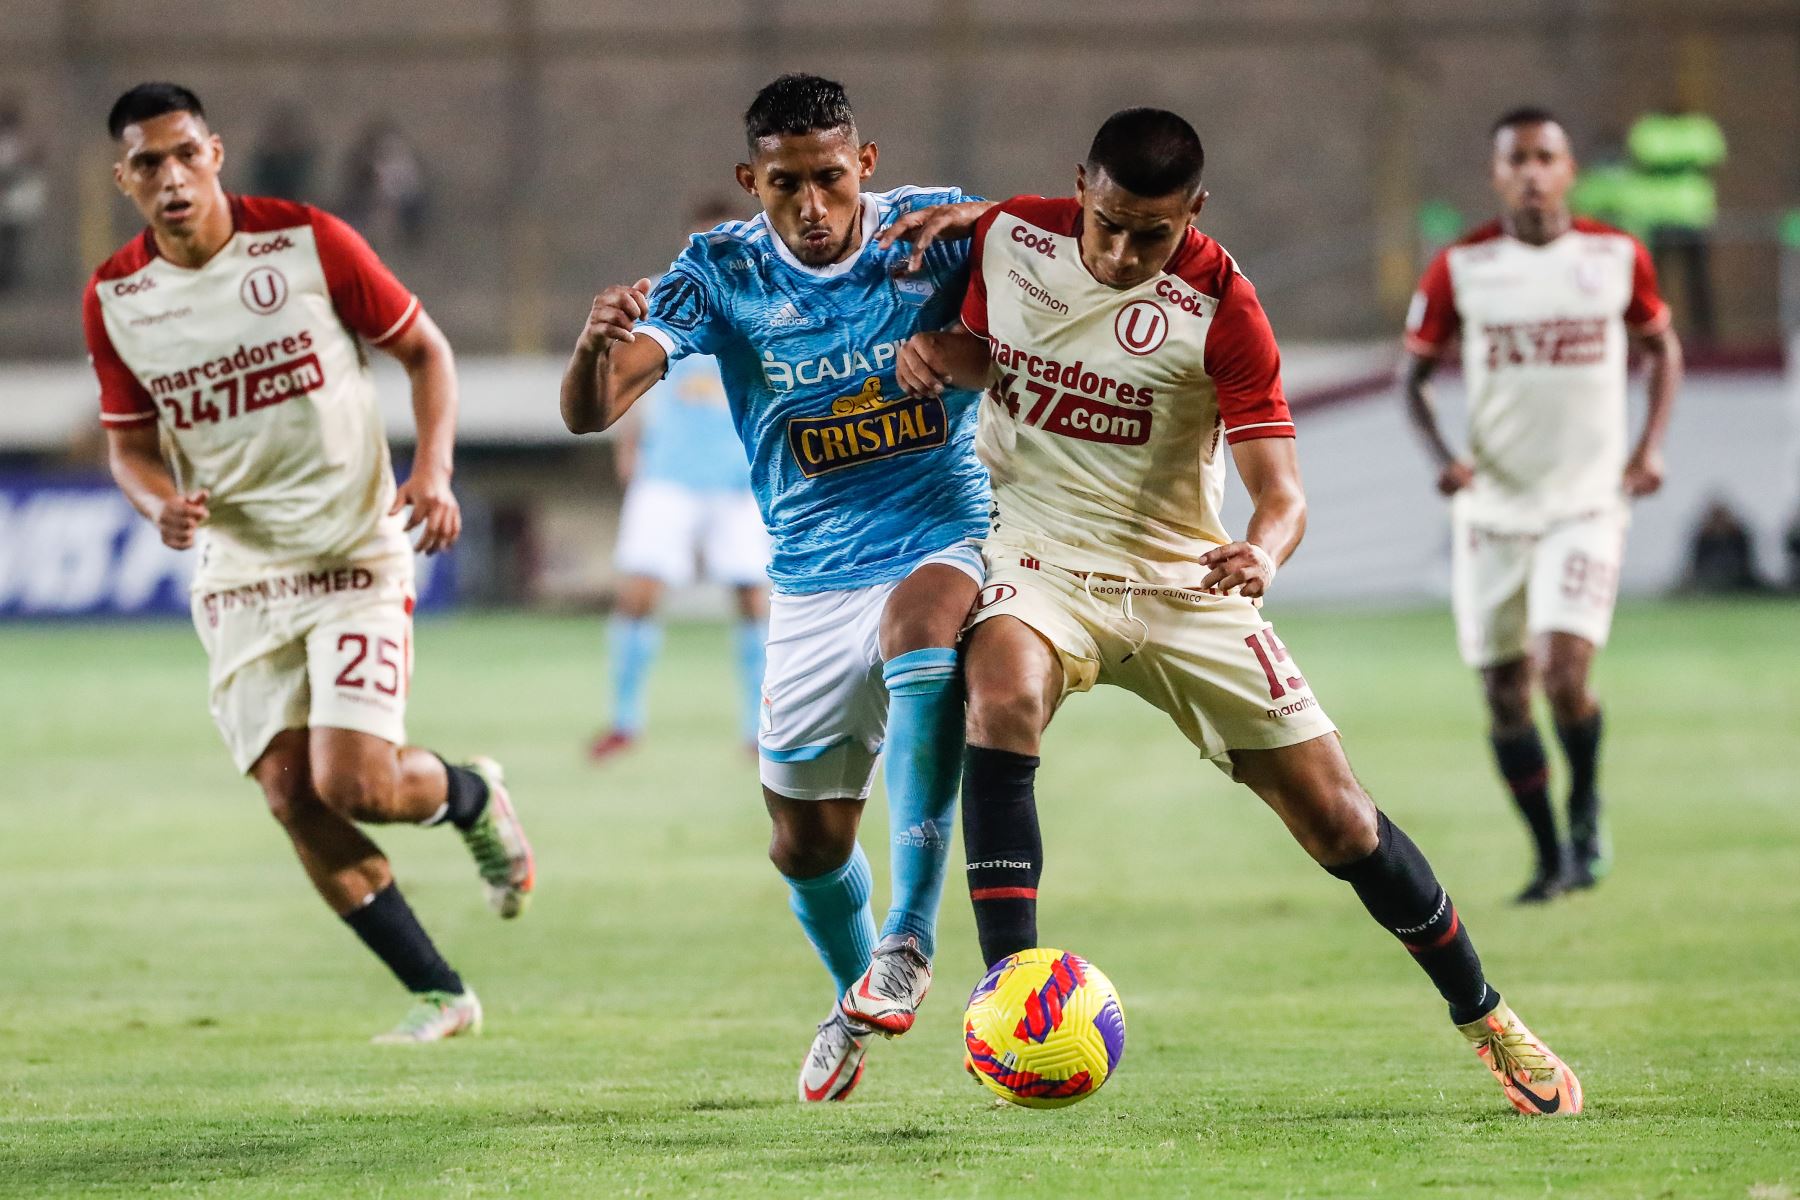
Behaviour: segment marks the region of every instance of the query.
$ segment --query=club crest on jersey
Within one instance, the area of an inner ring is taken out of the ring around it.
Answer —
[[[1115,317],[1114,332],[1119,343],[1128,353],[1138,356],[1148,355],[1160,347],[1166,339],[1169,328],[1168,318],[1162,306],[1151,300],[1137,300],[1123,307]]]
[[[946,445],[948,422],[942,397],[885,397],[879,377],[870,376],[858,392],[834,400],[830,415],[789,418],[787,429],[789,447],[803,475],[810,478],[870,462]]]
[[[248,273],[244,278],[240,287],[240,297],[248,309],[262,315],[270,315],[281,309],[288,297],[288,285],[284,275],[277,269],[271,266],[260,266]]]
[[[936,290],[934,285],[929,280],[897,278],[893,280],[893,287],[901,302],[911,306],[921,306],[930,301]]]

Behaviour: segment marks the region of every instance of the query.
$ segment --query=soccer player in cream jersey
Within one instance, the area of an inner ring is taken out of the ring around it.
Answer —
[[[1335,730],[1260,605],[1304,529],[1305,507],[1275,341],[1254,289],[1228,254],[1191,224],[1204,202],[1201,142],[1188,122],[1168,111],[1132,108],[1111,116],[1096,133],[1071,198],[1014,197],[976,221],[963,331],[919,335],[903,350],[899,379],[912,392],[929,396],[945,386],[989,385],[977,440],[995,495],[985,583],[963,648],[968,699],[963,824],[970,890],[985,962],[1039,945],[1035,907],[1044,857],[1033,794],[1042,734],[1063,700],[1100,682],[1125,687],[1164,711],[1203,755],[1263,798],[1318,864],[1350,885],[1372,916],[1409,949],[1514,1107],[1525,1114],[1578,1112],[1580,1082],[1488,986],[1469,934],[1421,851],[1372,801],[1354,777]],[[1227,448],[1255,506],[1245,535],[1234,540],[1220,522]],[[919,244],[963,231],[964,222],[927,213],[903,217],[887,235]],[[1008,1069],[970,1059],[971,1071]]]
[[[862,141],[842,86],[817,76],[787,74],[762,89],[744,115],[749,159],[736,167],[736,179],[762,206],[759,215],[695,236],[658,282],[608,288],[597,295],[564,377],[560,409],[571,432],[591,432],[611,426],[675,363],[697,353],[716,357],[773,548],[771,605],[759,748],[763,798],[773,826],[769,856],[788,884],[790,906],[832,979],[836,1001],[803,1060],[797,1091],[802,1102],[842,1100],[858,1085],[872,1037],[906,1033],[926,993],[960,765],[962,699],[955,644],[984,570],[976,540],[986,530],[987,485],[974,451],[977,396],[967,391],[908,399],[895,382],[897,349],[909,336],[954,322],[967,279],[966,246],[933,247],[911,279],[895,278],[903,253],[875,242],[878,229],[913,209],[954,201],[953,214],[983,211],[953,188],[862,191],[878,160],[876,144]],[[878,936],[870,904],[871,872],[857,835],[878,752],[886,760],[894,897]]]
[[[463,767],[405,742],[403,721],[412,661],[413,558],[407,530],[421,528],[419,549],[435,553],[457,540],[461,517],[450,487],[456,401],[451,348],[418,302],[347,225],[310,205],[227,194],[219,183],[224,151],[195,94],[174,84],[136,86],[118,99],[107,122],[118,149],[114,180],[149,225],[96,271],[83,296],[83,329],[98,382],[112,474],[123,492],[173,549],[199,548],[191,608],[210,663],[210,710],[238,769],[257,781],[314,888],[416,998],[401,1023],[376,1041],[427,1042],[481,1029],[480,1001],[438,952],[403,898],[384,853],[357,827],[369,823],[449,824],[461,832],[496,912],[516,917],[533,887],[533,860],[495,762],[481,758]],[[419,440],[411,478],[396,487],[363,344],[397,357],[411,380]]]
[[[1537,868],[1517,900],[1543,903],[1571,888],[1591,887],[1610,865],[1597,782],[1603,717],[1589,680],[1592,661],[1609,634],[1631,500],[1657,491],[1663,475],[1662,447],[1681,373],[1681,352],[1646,249],[1631,236],[1599,223],[1573,218],[1566,200],[1577,170],[1564,129],[1546,110],[1531,108],[1507,113],[1492,128],[1491,173],[1503,216],[1471,232],[1431,261],[1412,307],[1406,332],[1408,409],[1439,469],[1438,490],[1451,497],[1454,616],[1463,660],[1479,672],[1490,715],[1490,741],[1497,766],[1533,837]],[[1469,454],[1457,455],[1439,429],[1429,381],[1458,338],[1469,401]],[[1545,694],[1568,767],[1567,842],[1560,837],[1549,791],[1546,755],[1532,713],[1534,680]],[[1627,453],[1627,344],[1635,345],[1649,362],[1648,413],[1635,446]]]

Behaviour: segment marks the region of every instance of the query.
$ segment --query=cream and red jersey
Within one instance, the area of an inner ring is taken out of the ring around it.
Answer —
[[[1627,454],[1627,336],[1659,334],[1670,323],[1670,310],[1658,293],[1654,269],[1646,249],[1630,235],[1597,222],[1578,218],[1569,230],[1544,246],[1531,245],[1506,234],[1497,221],[1480,227],[1437,255],[1426,271],[1409,313],[1404,344],[1414,355],[1441,356],[1460,333],[1475,481],[1456,501],[1470,521],[1499,530],[1531,533],[1564,518],[1622,505],[1621,480]]]
[[[1074,198],[1017,197],[988,210],[976,227],[963,323],[991,344],[995,379],[983,404],[976,448],[992,479],[995,540],[1066,568],[1162,583],[1191,583],[1201,572],[1196,558],[1229,539],[1221,521],[1225,443],[1295,434],[1280,382],[1279,350],[1254,288],[1219,244],[1190,227],[1162,273],[1134,287],[1119,290],[1095,280],[1079,255],[1081,206]]]
[[[100,385],[101,421],[111,428],[158,422],[181,488],[211,492],[195,586],[208,589],[248,583],[276,572],[322,561],[381,563],[408,570],[410,550],[400,516],[389,516],[395,485],[375,391],[361,341],[380,346],[400,336],[418,318],[420,304],[348,224],[311,206],[274,199],[230,196],[233,236],[203,267],[185,269],[160,256],[148,229],[96,270],[84,295],[83,320],[88,351]]]

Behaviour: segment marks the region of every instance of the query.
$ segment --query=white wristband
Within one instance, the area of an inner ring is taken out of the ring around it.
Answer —
[[[1265,592],[1271,586],[1277,571],[1277,565],[1270,554],[1263,547],[1251,542],[1245,543],[1263,571]]]

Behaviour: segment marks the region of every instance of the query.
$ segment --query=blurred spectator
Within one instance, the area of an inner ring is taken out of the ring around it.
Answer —
[[[1800,592],[1800,512],[1797,512],[1787,529],[1784,538],[1784,546],[1786,561],[1786,586],[1789,591]]]
[[[317,148],[311,127],[299,105],[285,101],[270,110],[256,142],[251,167],[251,189],[253,194],[297,201],[313,200],[312,178],[317,156]]]
[[[31,231],[43,214],[46,205],[47,183],[39,147],[26,130],[22,105],[15,97],[0,98],[0,293],[12,292],[22,284],[24,271],[24,247]]]
[[[1710,238],[1717,219],[1717,198],[1712,173],[1726,158],[1726,142],[1716,121],[1705,113],[1672,111],[1649,113],[1635,121],[1626,139],[1633,163],[1641,176],[1633,189],[1641,195],[1642,213],[1659,272],[1666,273],[1670,264],[1680,261],[1687,302],[1687,311],[1695,337],[1704,342],[1714,341],[1716,328],[1710,277]]]
[[[1755,570],[1752,533],[1742,519],[1723,500],[1713,499],[1704,512],[1692,538],[1685,589],[1696,593],[1723,594],[1761,591],[1765,586]]]
[[[345,170],[345,194],[342,213],[378,246],[397,244],[415,250],[423,243],[428,209],[428,196],[423,162],[414,148],[391,120],[379,119],[369,124],[350,151]]]
[[[1569,197],[1571,207],[1577,214],[1613,225],[1645,241],[1651,236],[1644,212],[1648,192],[1655,184],[1631,164],[1626,153],[1623,136],[1615,131],[1600,139],[1591,155],[1584,157],[1576,184]]]

